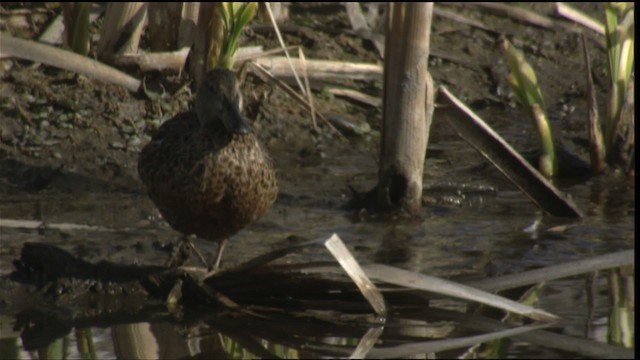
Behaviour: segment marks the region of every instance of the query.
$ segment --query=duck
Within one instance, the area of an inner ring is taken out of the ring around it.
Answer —
[[[214,264],[208,268],[212,274],[219,269],[223,252],[229,238],[267,213],[278,196],[278,187],[273,161],[260,143],[249,122],[240,112],[242,98],[236,77],[232,70],[217,68],[207,72],[198,87],[193,108],[177,115],[162,124],[146,146],[141,150],[138,160],[138,173],[147,190],[148,195],[168,224],[175,230],[183,234],[185,240],[193,236],[218,243]],[[191,243],[191,248],[203,259]]]

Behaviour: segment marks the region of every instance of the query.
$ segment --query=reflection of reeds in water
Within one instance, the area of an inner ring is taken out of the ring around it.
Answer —
[[[627,266],[610,270],[608,280],[611,308],[608,320],[607,338],[607,342],[630,349],[633,349],[635,345],[635,279],[634,266]]]
[[[52,245],[32,244],[23,250],[25,266],[33,262],[59,269],[64,267],[51,261],[56,260],[66,264],[65,277],[80,278],[88,272],[98,277],[89,283],[94,290],[86,304],[92,306],[90,314],[78,307],[77,313],[84,315],[71,318],[65,313],[36,310],[22,318],[22,343],[32,351],[36,344],[51,344],[40,349],[42,353],[56,351],[69,353],[70,340],[59,339],[60,332],[51,331],[51,324],[57,324],[55,329],[71,329],[75,326],[112,326],[113,350],[127,358],[162,358],[201,354],[208,354],[217,358],[252,354],[265,358],[289,354],[301,357],[336,356],[400,357],[466,347],[504,337],[518,335],[520,340],[539,346],[597,357],[610,354],[626,357],[634,351],[600,344],[592,347],[592,341],[539,330],[555,323],[544,321],[522,326],[518,323],[507,324],[481,314],[468,312],[468,303],[438,295],[443,293],[504,308],[521,307],[532,318],[546,313],[506,299],[492,302],[497,296],[481,292],[472,293],[467,286],[392,267],[377,264],[361,266],[366,276],[382,281],[377,283],[392,311],[392,316],[382,320],[374,315],[371,306],[364,301],[362,294],[334,263],[269,263],[296,251],[325,243],[324,239],[294,243],[287,238],[287,247],[275,250],[206,280],[207,286],[235,301],[236,307],[226,308],[219,303],[210,306],[192,286],[183,287],[182,305],[171,313],[162,303],[163,293],[154,301],[137,300],[141,307],[132,312],[129,294],[107,295],[112,301],[101,302],[98,283],[131,284],[136,267],[112,264],[109,271],[98,271],[98,264],[90,264],[68,256],[52,256]],[[475,282],[470,285],[489,291],[496,291],[548,281],[634,263],[633,249],[621,252]],[[610,284],[613,307],[609,320],[611,336],[628,345],[633,322],[633,277],[627,269],[612,276]],[[88,355],[97,344],[95,332],[76,331],[78,351]],[[145,281],[149,273],[139,279],[145,283],[163,283],[162,276],[169,276],[165,269],[159,268],[151,275],[153,282]],[[101,304],[112,304],[101,311],[95,309],[96,300]],[[118,318],[135,324],[112,325]],[[124,277],[118,281],[113,275],[120,272]],[[68,307],[69,298],[62,297]],[[150,290],[146,297],[157,293]],[[186,282],[190,277],[179,276]],[[176,282],[166,278],[169,285]],[[452,334],[465,335],[451,338]]]

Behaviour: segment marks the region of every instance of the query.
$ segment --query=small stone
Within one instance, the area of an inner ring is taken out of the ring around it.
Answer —
[[[131,147],[138,147],[142,142],[140,138],[136,136],[134,136],[129,140],[128,145]]]
[[[124,149],[125,147],[125,145],[123,143],[119,142],[113,142],[109,144],[111,148],[116,149]]]

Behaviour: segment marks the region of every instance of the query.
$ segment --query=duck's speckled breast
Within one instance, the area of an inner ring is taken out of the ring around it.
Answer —
[[[168,223],[175,229],[186,234],[193,234],[206,239],[218,241],[229,237],[267,212],[277,197],[277,183],[271,159],[266,154],[253,134],[231,135],[220,132],[202,131],[194,113],[185,113],[163,124],[154,138],[141,152],[138,167],[140,177],[147,187],[150,197]]]

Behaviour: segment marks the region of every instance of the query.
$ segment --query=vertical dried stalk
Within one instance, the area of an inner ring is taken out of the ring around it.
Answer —
[[[279,2],[269,2],[269,6],[272,12],[274,19],[277,23],[281,23],[289,19],[289,3]],[[266,3],[260,2],[258,7],[257,20],[262,23],[271,23],[270,16],[266,7]]]
[[[221,19],[218,10],[221,5],[220,3],[201,3],[200,6],[198,20],[198,28],[191,58],[191,66],[190,71],[193,78],[199,83],[201,79],[207,71],[215,65],[213,62],[217,61],[218,55],[222,41],[223,33],[223,29]]]
[[[148,10],[148,23],[147,28],[150,47],[151,52],[160,52],[176,50],[180,23],[182,11],[182,4],[177,2],[150,2]]]
[[[389,3],[385,61],[384,106],[383,134],[381,148],[381,158],[377,196],[378,207],[383,209],[400,206],[414,215],[420,210],[424,161],[428,139],[428,129],[431,119],[427,119],[426,115],[432,113],[432,109],[426,109],[428,72],[429,39],[433,7],[433,3]]]
[[[126,3],[109,3],[107,7],[104,24],[102,29],[97,51],[100,58],[109,58],[116,54],[137,53],[139,41],[146,15],[147,3],[136,3],[128,2]]]
[[[197,30],[197,26],[199,15],[200,5],[199,3],[187,2],[182,5],[181,21],[179,26],[179,30],[177,48],[181,49],[185,47],[190,47],[193,45]]]

